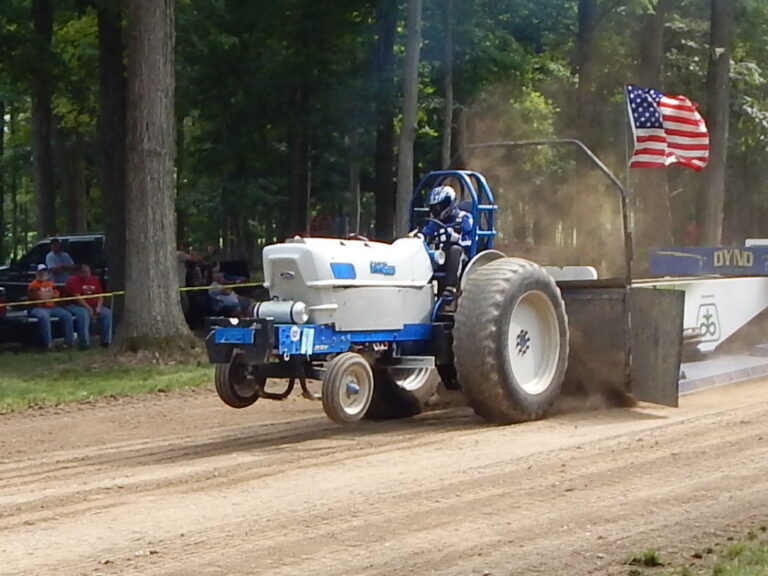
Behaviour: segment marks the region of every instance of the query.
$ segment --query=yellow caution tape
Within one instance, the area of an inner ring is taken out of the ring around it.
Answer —
[[[124,295],[126,291],[116,291],[89,295],[62,297],[44,300],[38,300],[30,301],[30,300],[11,302],[0,302],[0,308],[14,306],[30,306],[45,303],[50,303],[72,301],[83,299],[92,299]],[[244,283],[240,284],[236,284],[218,285],[226,288],[262,287],[264,283]],[[181,292],[208,290],[214,286],[209,284],[208,286],[188,287],[182,287],[178,289]]]

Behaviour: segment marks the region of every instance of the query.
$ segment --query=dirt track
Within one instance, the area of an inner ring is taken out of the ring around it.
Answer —
[[[434,412],[413,420],[394,423],[369,423],[343,430],[326,421],[318,404],[297,398],[281,403],[262,402],[241,412],[224,407],[210,390],[145,397],[0,417],[0,574],[304,574],[321,575],[396,574],[626,574],[625,555],[651,546],[683,558],[695,545],[712,544],[728,533],[768,522],[768,382],[756,382],[685,397],[679,410],[644,406],[629,410],[565,413],[540,422],[508,427],[488,427],[463,407]]]

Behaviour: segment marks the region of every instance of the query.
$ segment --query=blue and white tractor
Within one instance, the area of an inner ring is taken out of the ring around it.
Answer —
[[[418,237],[399,238],[390,244],[359,238],[343,239],[298,237],[263,249],[264,283],[271,300],[256,303],[246,319],[212,318],[206,342],[210,360],[215,364],[215,384],[219,397],[230,406],[243,409],[261,398],[278,399],[288,397],[297,382],[308,397],[307,379],[322,380],[321,401],[328,418],[342,425],[365,419],[406,418],[421,413],[441,379],[447,388],[461,390],[475,413],[494,423],[522,422],[543,417],[569,378],[574,387],[589,391],[596,387],[637,395],[637,382],[631,378],[631,345],[674,348],[674,337],[659,340],[655,320],[672,322],[675,332],[677,308],[659,307],[658,301],[646,302],[642,316],[653,320],[633,323],[644,331],[639,339],[629,328],[630,290],[628,283],[599,279],[592,267],[547,268],[494,250],[496,202],[484,176],[473,171],[442,171],[429,174],[416,187],[411,204],[411,229],[420,229],[430,217],[426,197],[432,188],[450,183],[459,196],[462,210],[472,215],[471,245],[465,247],[466,261],[455,298],[443,298],[438,287],[444,275],[444,254]],[[677,365],[667,367],[662,384],[657,369],[645,369],[645,376],[656,387],[643,399],[659,400],[658,388],[663,385],[668,403],[677,402]],[[287,385],[281,393],[267,392],[267,379],[284,379]]]

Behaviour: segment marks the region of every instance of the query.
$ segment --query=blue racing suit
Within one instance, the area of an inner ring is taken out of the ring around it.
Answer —
[[[447,288],[455,289],[458,284],[461,271],[468,258],[468,251],[472,243],[473,218],[471,214],[460,210],[456,208],[449,216],[442,221],[447,227],[443,227],[432,221],[426,222],[421,231],[426,243],[444,252],[446,256],[445,267],[445,277],[439,288],[442,292]]]

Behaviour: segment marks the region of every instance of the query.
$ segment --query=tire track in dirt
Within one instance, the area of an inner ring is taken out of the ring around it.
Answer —
[[[405,422],[362,425],[348,430],[336,428],[317,416],[318,406],[310,402],[258,405],[248,418],[242,411],[220,410],[203,395],[183,395],[132,403],[123,411],[109,405],[33,416],[32,424],[17,416],[0,420],[0,435],[28,432],[27,444],[16,442],[13,458],[0,460],[0,574],[219,574],[268,572],[272,574],[529,573],[609,573],[621,550],[660,534],[673,543],[681,531],[704,533],[710,521],[727,519],[743,521],[768,512],[765,478],[768,473],[768,384],[754,383],[684,398],[679,410],[643,406],[637,409],[563,414],[544,421],[509,427],[488,427],[464,409],[444,410]],[[34,444],[76,414],[85,437],[73,432],[50,452]],[[119,441],[105,441],[120,427]]]

